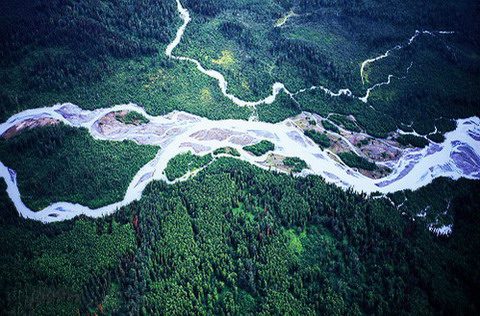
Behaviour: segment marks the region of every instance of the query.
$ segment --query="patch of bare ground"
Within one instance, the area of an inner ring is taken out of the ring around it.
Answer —
[[[38,118],[33,119],[33,118],[21,122],[11,127],[2,134],[2,137],[7,140],[19,134],[23,131],[27,129],[31,129],[33,128],[59,124],[59,120],[51,118]]]
[[[366,134],[343,129],[339,127],[338,132],[332,132],[325,129],[322,124],[317,122],[321,122],[324,118],[318,115],[311,115],[303,113],[292,120],[296,127],[304,131],[309,130],[314,130],[322,134],[326,133],[327,137],[330,139],[331,145],[328,150],[335,154],[350,152],[354,153],[372,162],[379,162],[396,161],[402,156],[402,146],[395,141],[390,139],[377,139]],[[378,168],[373,171],[357,169],[361,174],[373,179],[378,179],[386,176],[392,171],[388,168],[377,164]],[[326,153],[335,161],[342,163],[334,154]],[[351,117],[352,121],[355,118]]]
[[[215,128],[211,128],[213,129],[201,130],[197,132],[196,132],[189,136],[195,139],[205,141],[212,140],[223,141],[234,135],[238,135],[241,133],[235,132],[227,129]]]
[[[180,144],[180,147],[189,148],[190,148],[197,154],[208,151],[212,148],[203,145],[190,142],[185,142]]]

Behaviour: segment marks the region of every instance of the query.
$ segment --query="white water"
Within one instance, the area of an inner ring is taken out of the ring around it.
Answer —
[[[254,157],[241,149],[246,143],[254,143],[262,139],[268,139],[276,145],[275,153],[286,156],[299,157],[307,162],[310,168],[301,175],[313,174],[320,175],[328,181],[345,188],[350,186],[357,191],[386,193],[407,189],[414,190],[429,183],[436,177],[443,176],[455,179],[462,177],[473,179],[480,179],[480,143],[480,119],[476,117],[457,121],[458,125],[456,130],[446,135],[446,141],[441,145],[432,145],[422,150],[407,150],[398,161],[392,161],[385,164],[393,170],[392,174],[382,180],[372,180],[332,159],[309,139],[289,119],[277,124],[249,121],[234,120],[214,121],[180,112],[174,112],[162,117],[154,117],[149,115],[141,108],[133,104],[115,106],[111,108],[92,111],[84,111],[71,104],[59,104],[52,107],[27,110],[13,116],[6,122],[0,125],[0,135],[20,122],[44,118],[54,118],[70,126],[86,128],[94,138],[104,140],[121,140],[128,139],[143,143],[163,146],[155,158],[139,170],[131,182],[122,201],[94,210],[81,205],[64,202],[58,202],[38,212],[33,212],[23,202],[17,185],[15,172],[0,162],[0,177],[4,178],[7,184],[7,192],[21,216],[31,219],[46,222],[67,220],[82,214],[92,217],[100,217],[113,213],[119,208],[141,198],[142,193],[147,184],[155,180],[163,180],[168,182],[163,172],[169,160],[180,153],[200,148],[199,153],[204,154],[211,152],[217,148],[228,146],[236,148],[241,154],[240,158],[262,168],[267,168],[264,163],[265,157]],[[187,57],[175,56],[171,53],[179,43],[191,18],[188,11],[177,1],[177,8],[183,21],[174,40],[167,46],[165,54],[173,59],[193,62],[199,71],[217,80],[222,93],[236,105],[252,107],[262,104],[271,104],[282,90],[293,99],[296,94],[311,90],[319,89],[333,97],[344,95],[354,97],[350,89],[344,89],[334,92],[322,86],[316,86],[293,93],[289,92],[282,83],[275,83],[272,88],[272,94],[263,100],[252,102],[244,101],[227,92],[227,82],[220,72],[205,69],[197,60]],[[113,126],[106,130],[99,127],[97,122],[108,113],[122,110],[137,111],[149,119],[150,123],[144,126],[126,127]],[[356,97],[366,103],[371,91],[380,86],[390,83],[393,76],[389,75],[387,82],[377,84],[368,89],[364,97]],[[228,136],[216,139],[199,137],[196,133],[216,133],[220,131]],[[389,56],[390,51],[381,56],[365,61],[361,68],[362,80],[364,69],[368,64]],[[408,46],[418,37],[417,32],[410,40]],[[193,173],[180,179],[184,181]],[[451,34],[445,31],[437,34]],[[343,139],[352,147],[348,140]]]
[[[480,180],[480,119],[476,117],[456,121],[458,125],[456,130],[446,134],[446,141],[440,145],[433,144],[424,149],[407,149],[398,161],[391,161],[386,164],[394,171],[387,178],[373,180],[337,162],[305,136],[290,118],[277,124],[238,120],[213,121],[182,112],[174,112],[165,116],[155,117],[149,115],[141,108],[133,104],[115,106],[111,108],[92,111],[84,111],[70,103],[51,107],[25,111],[13,116],[6,122],[0,125],[0,135],[13,126],[27,120],[46,118],[54,118],[68,125],[86,128],[95,139],[119,141],[129,139],[141,143],[161,146],[156,158],[140,169],[131,182],[123,200],[108,206],[93,210],[81,205],[62,202],[54,204],[38,212],[33,212],[22,202],[16,181],[15,173],[0,162],[0,175],[7,183],[7,192],[18,211],[23,217],[46,222],[66,220],[82,214],[92,217],[100,217],[113,213],[119,208],[141,198],[141,194],[148,183],[155,180],[167,181],[163,172],[169,160],[180,153],[197,149],[198,154],[207,154],[218,148],[228,146],[236,148],[241,154],[241,159],[262,168],[267,168],[264,162],[266,156],[256,157],[242,150],[242,146],[267,139],[275,144],[274,153],[285,156],[298,157],[306,161],[310,168],[301,175],[314,174],[324,177],[326,181],[345,188],[350,187],[357,191],[386,193],[408,189],[414,190],[431,182],[434,178],[442,176],[457,179],[461,177]],[[149,119],[150,123],[140,126],[126,126],[117,122],[109,126],[99,127],[98,120],[110,112],[119,110],[137,111]]]

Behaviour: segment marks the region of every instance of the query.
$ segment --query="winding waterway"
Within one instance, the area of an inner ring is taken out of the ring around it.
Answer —
[[[176,0],[177,5],[177,9],[183,22],[177,31],[175,38],[166,48],[165,53],[170,58],[181,61],[187,61],[195,64],[198,70],[204,74],[217,80],[222,94],[238,106],[245,107],[254,107],[264,104],[272,104],[278,95],[282,91],[295,100],[293,96],[306,91],[320,89],[327,95],[333,97],[338,97],[344,95],[357,99],[367,104],[371,92],[377,88],[385,85],[389,85],[395,76],[388,74],[387,81],[375,84],[367,89],[364,96],[355,96],[350,88],[344,88],[335,92],[321,85],[316,85],[306,89],[302,89],[296,92],[290,92],[282,82],[275,82],[272,87],[272,94],[261,100],[255,101],[248,101],[242,100],[232,94],[228,93],[228,83],[224,76],[219,72],[211,69],[207,69],[197,60],[189,57],[181,56],[177,56],[173,54],[174,49],[179,45],[183,37],[185,31],[188,25],[191,21],[191,17],[189,12],[182,4],[180,0]],[[364,84],[365,70],[368,65],[380,60],[389,57],[395,51],[400,50],[413,44],[418,37],[423,34],[433,36],[440,35],[453,34],[453,32],[447,31],[422,31],[416,30],[414,34],[405,45],[398,45],[377,57],[365,60],[361,65],[360,75]],[[251,119],[256,120],[256,111],[254,111]],[[407,69],[407,74],[412,65],[412,63]]]
[[[385,193],[408,189],[414,190],[428,184],[435,178],[440,177],[480,179],[480,119],[476,117],[458,120],[456,130],[446,134],[446,140],[441,144],[431,144],[425,149],[408,149],[403,152],[401,158],[385,163],[393,171],[389,176],[376,180],[366,177],[357,171],[339,163],[303,134],[302,130],[291,119],[275,124],[254,121],[230,120],[215,121],[182,112],[173,112],[167,115],[155,117],[147,114],[144,109],[134,104],[120,105],[109,108],[92,111],[86,111],[72,104],[60,104],[52,107],[28,110],[12,116],[8,121],[0,125],[0,135],[23,122],[52,118],[70,126],[86,128],[95,139],[118,141],[128,139],[143,144],[157,145],[162,146],[155,158],[139,170],[131,182],[122,201],[94,210],[81,205],[62,202],[54,204],[38,212],[33,212],[22,202],[14,171],[0,163],[0,177],[4,178],[7,184],[7,192],[19,212],[23,217],[46,222],[66,220],[82,214],[93,217],[105,216],[114,212],[119,208],[141,198],[141,194],[148,183],[155,180],[167,181],[164,172],[169,160],[181,152],[192,151],[198,154],[208,154],[219,148],[229,146],[237,149],[241,155],[240,159],[262,168],[268,168],[265,163],[267,155],[256,157],[244,151],[241,147],[266,139],[276,144],[273,153],[289,157],[301,157],[310,167],[300,175],[315,174],[338,186],[368,193],[376,192]],[[139,112],[151,121],[147,124],[138,126],[121,124],[117,121],[110,124],[98,124],[112,112],[122,110]]]
[[[244,160],[261,168],[269,168],[265,162],[267,155],[256,157],[244,151],[241,147],[266,139],[276,144],[273,153],[288,157],[300,157],[310,166],[301,175],[315,174],[323,177],[327,181],[344,188],[352,188],[356,191],[370,193],[375,192],[386,193],[409,189],[414,190],[428,184],[435,178],[440,177],[480,179],[480,119],[476,117],[457,120],[457,129],[445,135],[446,139],[441,145],[432,143],[425,149],[404,149],[400,158],[383,163],[393,171],[385,178],[374,180],[338,162],[333,156],[322,150],[312,141],[304,135],[302,130],[295,124],[293,118],[274,124],[256,121],[230,120],[214,121],[186,113],[176,111],[166,115],[157,117],[147,114],[144,109],[134,104],[119,105],[109,108],[87,111],[72,104],[66,103],[44,108],[26,110],[13,116],[0,126],[0,136],[23,123],[48,119],[52,119],[74,127],[85,127],[95,139],[118,141],[129,139],[141,144],[159,145],[161,148],[155,158],[140,169],[132,180],[122,201],[96,209],[66,202],[55,203],[38,212],[31,211],[22,201],[17,182],[15,171],[0,163],[0,177],[4,178],[7,184],[7,192],[19,213],[23,217],[44,222],[53,222],[71,219],[82,214],[92,217],[99,217],[111,214],[121,207],[141,198],[142,192],[150,182],[159,180],[169,182],[163,174],[169,160],[178,154],[187,151],[192,151],[198,154],[208,154],[219,148],[229,146],[237,149],[241,155],[238,159]],[[186,28],[191,19],[188,11],[177,1],[177,8],[183,21],[174,40],[167,46],[165,54],[173,59],[195,63],[199,71],[217,80],[222,93],[238,106],[254,107],[261,104],[272,104],[278,94],[283,91],[292,97],[308,89],[304,89],[294,93],[289,92],[282,83],[275,83],[272,88],[272,94],[263,100],[252,102],[242,100],[227,92],[227,82],[222,74],[214,70],[207,70],[196,59],[173,55],[173,51],[180,42]],[[151,121],[139,126],[121,124],[117,121],[111,121],[107,124],[99,124],[107,119],[110,112],[123,111],[137,111]],[[354,96],[348,88],[333,92],[322,86],[314,86],[309,89],[320,89],[332,96],[346,95]],[[367,90],[366,96],[357,98],[367,103],[370,91],[382,85],[389,84],[393,76],[389,74],[387,82],[374,85]],[[362,79],[365,65],[385,57],[365,61],[361,70]],[[190,174],[177,181],[186,180]],[[418,36],[417,32],[409,43]]]

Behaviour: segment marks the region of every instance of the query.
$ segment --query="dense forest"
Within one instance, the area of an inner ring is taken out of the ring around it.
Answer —
[[[230,155],[235,157],[239,157],[241,156],[237,149],[230,147],[221,147],[223,148],[219,148],[215,150],[214,150],[213,154],[215,155],[219,155],[223,154]]]
[[[59,124],[30,130],[21,133],[8,140],[0,139],[0,161],[10,168],[16,171],[18,184],[24,203],[34,210],[39,210],[55,202],[67,202],[78,203],[93,208],[104,206],[122,200],[130,182],[141,167],[154,158],[160,147],[140,145],[130,141],[114,142],[93,139],[85,129],[80,129]]]
[[[256,156],[261,156],[265,154],[270,151],[274,150],[275,149],[275,145],[271,142],[267,140],[263,140],[253,145],[245,146],[242,148]]]
[[[236,95],[253,100],[267,96],[273,83],[277,81],[283,82],[291,92],[321,84],[335,92],[342,88],[350,88],[355,95],[364,96],[367,88],[387,80],[389,74],[393,74],[392,83],[372,91],[369,100],[371,107],[352,97],[329,97],[320,89],[307,91],[295,96],[298,102],[296,106],[283,101],[259,110],[260,120],[278,121],[302,109],[326,115],[332,112],[355,116],[364,129],[373,135],[384,136],[404,123],[411,124],[421,134],[432,132],[439,118],[456,118],[479,114],[479,61],[474,52],[478,50],[480,25],[473,12],[479,12],[475,1],[444,3],[425,1],[282,1],[266,0],[253,3],[242,0],[230,1],[185,1],[186,7],[193,11],[193,27],[188,28],[179,49],[183,55],[193,56],[209,67],[221,71],[229,81],[229,87]],[[398,45],[404,45],[404,49],[394,50],[390,57],[368,65],[362,79],[360,75],[360,64],[365,60],[382,54]],[[408,45],[416,30],[452,30],[454,34],[418,34],[418,38]],[[290,11],[296,13],[281,27],[275,27],[275,21]],[[438,129],[443,133],[450,129]]]
[[[441,140],[441,134],[454,128],[454,124],[438,128],[439,120],[479,115],[479,61],[477,56],[480,28],[474,13],[479,11],[475,1],[466,0],[449,3],[425,1],[344,1],[264,0],[253,3],[245,0],[221,1],[202,0],[195,1],[183,0],[183,5],[190,10],[192,21],[175,53],[196,58],[207,67],[221,71],[229,82],[229,90],[243,99],[257,100],[270,93],[272,84],[277,81],[283,82],[291,92],[320,84],[334,91],[349,87],[356,96],[363,96],[367,88],[386,80],[389,73],[394,75],[391,84],[372,91],[368,106],[359,100],[348,97],[329,97],[320,90],[308,90],[295,96],[297,103],[283,93],[273,104],[259,106],[258,113],[261,120],[278,121],[305,110],[327,115],[333,112],[354,116],[363,129],[373,135],[382,136],[409,123],[420,134],[427,134],[437,127],[439,131],[434,140]],[[7,0],[0,3],[0,118],[5,119],[12,114],[26,108],[45,106],[58,102],[69,101],[90,109],[135,101],[152,114],[164,114],[174,110],[183,110],[211,118],[249,118],[249,109],[237,107],[221,95],[216,81],[198,72],[193,64],[168,59],[164,53],[165,46],[172,40],[181,21],[174,0],[156,1],[150,0],[94,1],[58,0],[54,1],[32,0],[22,2]],[[406,45],[416,29],[433,31],[450,30],[455,34],[420,34],[414,42],[403,49],[393,51],[391,57],[369,64],[361,80],[360,63],[399,45]],[[274,24],[290,11],[296,13],[280,28]]]
[[[27,108],[49,106],[59,102],[71,102],[88,109],[111,106],[115,104],[134,102],[143,106],[152,114],[160,115],[176,110],[183,110],[212,118],[248,118],[251,111],[229,106],[219,91],[216,81],[200,74],[189,64],[172,62],[164,54],[165,47],[173,38],[180,21],[174,0],[159,1],[155,0],[88,1],[68,0],[29,0],[20,2],[11,0],[0,1],[0,120],[4,121],[11,115]]]
[[[58,223],[45,224],[20,218],[6,193],[6,184],[0,178],[0,315],[462,315],[480,315],[480,182],[440,178],[418,190],[368,196],[328,184],[319,176],[298,177],[308,165],[299,158],[285,157],[283,165],[291,174],[274,173],[227,156],[241,156],[238,150],[226,146],[201,157],[188,152],[169,161],[164,175],[172,182],[190,172],[199,172],[195,177],[171,185],[159,180],[149,184],[139,200],[104,218],[93,219],[84,216]],[[456,128],[456,119],[480,114],[480,7],[477,0],[441,1],[409,0],[180,0],[193,18],[173,54],[197,59],[205,68],[220,71],[228,82],[228,92],[251,102],[270,96],[274,82],[282,82],[292,94],[281,92],[273,103],[259,105],[253,112],[261,121],[277,122],[305,111],[321,114],[324,129],[338,133],[339,128],[385,138],[398,129],[406,131],[396,139],[401,145],[423,147],[445,139],[443,134]],[[0,123],[22,110],[68,101],[90,110],[131,102],[140,105],[151,115],[164,115],[177,109],[212,119],[255,119],[250,107],[239,107],[223,96],[217,81],[199,72],[193,63],[164,56],[181,23],[175,0],[1,0],[0,5]],[[35,211],[62,200],[94,208],[120,201],[135,174],[159,152],[160,148],[129,142],[96,141],[86,130],[50,121],[54,125],[33,129],[0,139],[0,162],[16,171],[22,202]],[[352,153],[339,153],[340,160],[350,166],[370,171],[382,166]],[[127,125],[143,125],[149,120],[136,112],[116,113],[115,119]],[[335,145],[325,133],[307,129],[304,133],[323,149]],[[242,148],[255,156],[265,155],[276,147],[267,140]],[[355,97],[363,97],[374,84],[367,103],[350,95],[330,96],[320,85],[333,92],[348,88]],[[360,74],[362,61],[384,54],[392,48],[390,56],[366,65]],[[442,227],[452,228],[451,233],[437,234]]]
[[[385,199],[372,199],[328,185],[319,177],[296,178],[261,170],[233,159],[220,158],[189,181],[172,185],[157,181],[149,185],[141,200],[104,219],[88,219],[45,225],[19,219],[3,192],[0,199],[1,217],[0,271],[1,307],[6,314],[132,314],[327,314],[331,315],[392,314],[477,314],[480,308],[479,263],[480,187],[476,182],[439,179],[426,189],[434,202],[431,216],[443,211],[443,201],[450,201],[447,210],[454,228],[451,237],[438,237],[427,229],[430,218],[415,215],[428,203],[425,192],[404,192],[391,197],[399,202],[408,196],[408,204],[398,209]]]
[[[129,272],[122,270],[121,264],[128,254],[133,254],[136,247],[135,233],[132,224],[126,222],[120,223],[114,218],[93,221],[84,219],[51,225],[46,225],[21,219],[5,193],[6,186],[3,179],[0,183],[0,227],[1,231],[0,238],[1,249],[0,262],[0,308],[3,315],[70,315],[77,314],[82,306],[88,306],[92,299],[92,291],[106,286],[112,287],[111,280],[117,281],[114,273],[119,276]],[[115,302],[117,296],[111,296],[110,301]],[[84,314],[87,309],[81,309]]]
[[[399,142],[399,143],[405,146],[411,146],[419,148],[423,148],[427,146],[430,142],[426,139],[414,135],[406,134],[405,135],[401,135],[395,139]]]
[[[283,164],[286,166],[290,167],[292,172],[294,173],[298,173],[303,171],[303,170],[308,168],[308,167],[307,163],[303,160],[297,157],[287,157],[283,160]]]
[[[350,167],[357,168],[370,171],[376,170],[378,168],[376,164],[372,162],[371,162],[365,158],[361,157],[354,153],[350,152],[344,152],[338,154],[339,158],[347,165]]]
[[[327,130],[335,133],[339,133],[340,131],[338,127],[329,121],[327,120],[323,120],[321,123],[323,127]]]
[[[331,142],[327,135],[325,134],[323,134],[315,130],[311,129],[305,131],[304,134],[311,139],[318,145],[323,149],[328,148],[331,146]]]
[[[211,154],[200,156],[188,152],[186,153],[180,154],[174,157],[168,162],[164,172],[168,180],[172,181],[185,175],[189,172],[192,172],[201,168],[205,166],[212,161],[213,158]]]

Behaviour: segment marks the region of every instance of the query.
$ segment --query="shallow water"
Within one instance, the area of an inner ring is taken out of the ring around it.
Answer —
[[[86,111],[72,104],[60,104],[52,107],[28,110],[15,115],[6,122],[0,125],[0,134],[23,121],[33,119],[54,118],[68,125],[86,128],[95,139],[118,141],[128,139],[143,144],[160,145],[161,149],[153,160],[140,169],[131,182],[123,200],[117,203],[93,210],[81,205],[62,202],[54,204],[38,212],[33,212],[23,204],[16,182],[16,173],[0,162],[0,176],[6,180],[8,194],[23,217],[48,222],[70,219],[81,214],[93,217],[98,217],[113,213],[120,207],[139,199],[147,184],[155,180],[168,181],[163,173],[169,160],[178,154],[189,151],[205,154],[213,152],[217,148],[229,146],[237,149],[241,155],[240,159],[262,168],[267,168],[264,163],[266,156],[256,157],[243,150],[242,146],[266,139],[275,144],[274,153],[284,156],[301,158],[309,165],[309,169],[304,171],[302,175],[313,174],[321,176],[327,181],[344,188],[352,188],[356,191],[370,193],[374,192],[387,193],[408,189],[415,190],[430,183],[435,178],[440,177],[480,179],[480,141],[477,136],[480,132],[480,119],[476,117],[458,120],[456,130],[446,134],[446,140],[441,144],[433,144],[423,149],[406,149],[398,160],[389,162],[392,173],[384,178],[375,180],[362,175],[357,171],[337,162],[323,151],[296,126],[291,119],[275,124],[254,121],[232,120],[215,121],[178,111],[162,116],[155,117],[147,114],[142,108],[134,104],[119,105],[109,108],[92,111]],[[100,129],[98,121],[111,112],[120,110],[137,111],[149,119],[150,123],[139,126],[121,124],[117,121]],[[181,178],[186,181],[188,176]]]

